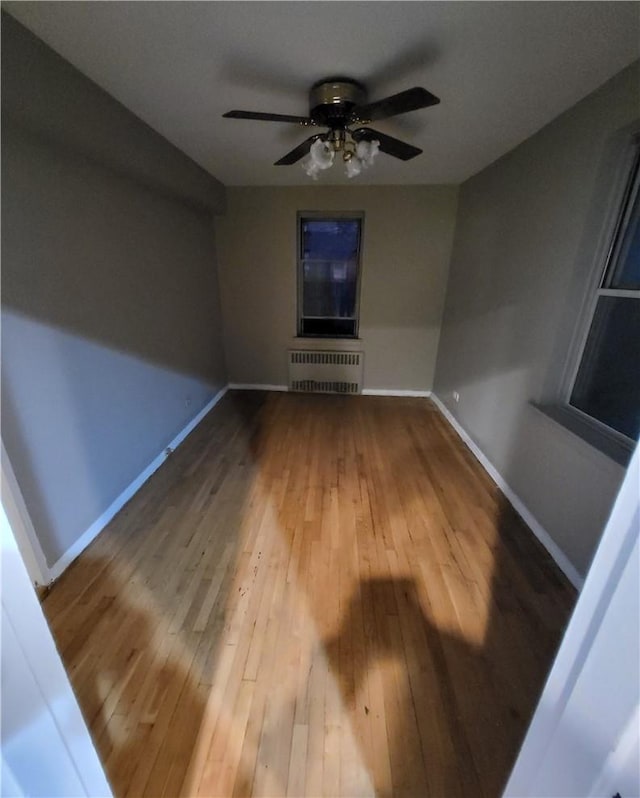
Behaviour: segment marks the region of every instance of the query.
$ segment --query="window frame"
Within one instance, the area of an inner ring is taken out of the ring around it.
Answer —
[[[611,287],[619,260],[621,249],[629,223],[634,200],[640,192],[640,132],[631,137],[614,190],[615,200],[612,204],[612,211],[603,228],[603,239],[597,253],[593,279],[586,295],[583,309],[563,382],[561,402],[564,409],[598,433],[631,452],[637,442],[570,403],[584,356],[599,300],[603,297],[631,298],[640,302],[640,289],[616,289]]]
[[[360,312],[360,297],[362,281],[363,263],[363,250],[365,215],[364,211],[298,211],[296,219],[296,262],[297,284],[296,333],[297,338],[328,340],[354,340],[359,338]],[[329,335],[303,333],[302,327],[303,315],[303,287],[304,289],[302,246],[303,242],[302,225],[305,220],[340,221],[356,219],[360,221],[360,231],[357,258],[357,268],[354,317],[354,333],[350,335],[333,334]]]

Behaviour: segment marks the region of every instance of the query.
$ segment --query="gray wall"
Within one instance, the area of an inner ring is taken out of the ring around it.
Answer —
[[[228,214],[216,220],[219,244],[221,289],[229,379],[234,383],[287,384],[286,349],[293,347],[296,333],[296,211],[364,211],[360,328],[361,346],[365,353],[365,388],[428,391],[432,386],[455,218],[457,191],[453,186],[369,187],[310,186],[299,187],[228,188]]]
[[[7,15],[2,16],[2,437],[49,565],[54,563],[226,382],[217,281],[213,215],[224,208],[224,187],[67,63]]]
[[[594,258],[611,198],[616,159],[629,128],[638,117],[640,71],[636,63],[461,187],[458,217],[435,380],[435,391],[580,572],[586,571],[621,480],[623,469],[534,408],[529,402],[556,399],[563,365],[594,263]],[[460,392],[459,404],[453,402],[452,391]]]

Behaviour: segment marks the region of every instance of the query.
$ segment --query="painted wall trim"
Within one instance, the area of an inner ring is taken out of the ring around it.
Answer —
[[[225,386],[200,410],[149,465],[112,503],[91,525],[71,547],[67,550],[49,570],[47,582],[57,579],[64,571],[88,546],[114,517],[117,513],[135,494],[142,486],[165,461],[167,448],[176,449],[222,398],[229,387]]]
[[[432,394],[431,399],[486,471],[550,555],[567,578],[577,590],[581,590],[585,580],[578,572],[569,559],[535,517],[528,508],[470,436],[436,394]]]
[[[406,397],[422,397],[427,398],[432,396],[431,391],[413,390],[402,390],[375,388],[364,388],[362,391],[362,395]]]
[[[272,384],[253,384],[231,383],[227,386],[229,390],[252,390],[275,391],[288,392],[288,385]]]

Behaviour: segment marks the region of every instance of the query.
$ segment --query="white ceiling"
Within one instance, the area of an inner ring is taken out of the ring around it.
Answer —
[[[222,113],[233,108],[306,115],[308,87],[325,76],[346,75],[367,83],[371,100],[420,84],[441,98],[440,105],[375,124],[378,129],[424,148],[424,154],[406,164],[382,154],[373,168],[354,179],[361,184],[458,183],[481,170],[640,56],[640,3],[629,2],[242,2],[6,2],[3,7],[85,74],[227,185],[296,185],[310,182],[299,165],[275,168],[272,164],[311,132],[293,125],[222,119]],[[320,183],[347,183],[340,165],[320,175]]]

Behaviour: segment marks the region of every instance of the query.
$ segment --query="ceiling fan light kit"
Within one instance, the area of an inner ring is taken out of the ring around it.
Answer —
[[[319,172],[328,169],[333,165],[336,153],[341,151],[347,177],[351,178],[357,176],[364,169],[372,165],[379,150],[379,144],[378,140],[355,142],[349,138],[339,142],[340,146],[336,146],[336,141],[318,139],[311,144],[309,154],[302,159],[301,165],[307,175],[317,181]]]
[[[402,160],[409,160],[422,153],[421,149],[367,127],[353,127],[437,104],[441,101],[424,88],[416,87],[371,103],[367,103],[367,94],[364,85],[349,78],[331,78],[319,81],[311,87],[309,98],[310,111],[307,117],[235,110],[224,113],[225,118],[292,123],[302,126],[324,127],[329,129],[325,132],[312,135],[276,162],[276,166],[289,165],[300,161],[305,172],[314,179],[318,178],[319,173],[331,167],[337,153],[341,153],[348,178],[354,177],[373,164],[379,151]]]

